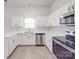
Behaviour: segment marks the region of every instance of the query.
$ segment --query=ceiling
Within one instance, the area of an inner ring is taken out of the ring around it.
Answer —
[[[41,6],[39,7],[44,6],[49,6],[55,1],[53,0],[6,0],[8,1],[4,3],[5,5],[12,6],[38,6],[36,7]]]

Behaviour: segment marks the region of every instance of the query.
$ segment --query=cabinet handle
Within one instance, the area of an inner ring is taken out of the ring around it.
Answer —
[[[68,11],[72,10],[70,9],[72,8],[68,7]]]
[[[74,10],[74,5],[72,5],[72,9]]]

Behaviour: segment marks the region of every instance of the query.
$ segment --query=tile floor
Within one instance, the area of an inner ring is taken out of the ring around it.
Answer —
[[[45,46],[21,46],[17,47],[15,51],[10,55],[8,59],[56,59],[55,55],[52,55],[49,51]]]

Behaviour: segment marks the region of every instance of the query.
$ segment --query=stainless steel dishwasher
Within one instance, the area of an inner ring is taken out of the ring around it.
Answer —
[[[45,33],[37,33],[35,34],[36,40],[36,45],[40,45],[38,46],[44,45],[45,39]]]

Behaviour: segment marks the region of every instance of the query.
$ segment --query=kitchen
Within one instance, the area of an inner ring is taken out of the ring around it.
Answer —
[[[15,53],[19,50],[17,49],[21,47],[33,46],[40,47],[44,46],[47,52],[51,53],[46,56],[53,55],[51,56],[46,58],[48,59],[75,59],[74,56],[75,58],[75,27],[74,14],[75,10],[74,9],[75,1],[73,0],[33,0],[35,1],[29,0],[6,0],[4,3],[4,33],[5,34],[4,37],[4,41],[5,45],[4,49],[5,53],[4,59],[22,59],[24,58],[25,59],[24,57],[22,58],[19,58],[18,53]],[[34,58],[29,57],[27,58],[26,56],[26,59],[33,59]],[[44,57],[43,58],[44,59],[47,57],[42,56]],[[40,58],[38,59],[43,59],[42,58]],[[37,59],[39,58],[37,57],[36,59]],[[41,50],[39,47],[40,50],[41,52]],[[74,43],[72,43],[73,41]],[[24,54],[25,54],[24,52],[23,56]],[[42,57],[41,55],[40,57]],[[14,56],[16,57],[13,57]]]

